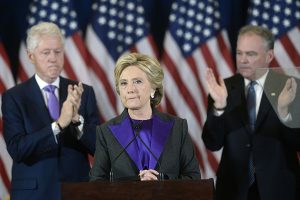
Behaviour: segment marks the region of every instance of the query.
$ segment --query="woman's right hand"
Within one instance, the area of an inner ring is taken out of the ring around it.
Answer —
[[[141,170],[139,174],[140,180],[143,181],[147,181],[158,180],[157,176],[159,175],[159,171],[158,173],[157,171],[152,169],[147,169],[149,170]]]

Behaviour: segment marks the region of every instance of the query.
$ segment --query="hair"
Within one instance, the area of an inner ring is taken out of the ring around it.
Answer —
[[[122,56],[117,60],[115,70],[114,68],[115,87],[118,94],[120,95],[119,86],[120,77],[123,70],[127,68],[127,67],[134,66],[138,67],[139,69],[146,73],[147,78],[153,88],[155,89],[154,98],[150,98],[150,103],[152,107],[154,107],[160,103],[163,96],[163,83],[164,74],[162,69],[158,60],[149,56],[137,53],[129,53],[131,54],[126,54]]]
[[[238,37],[242,36],[240,35],[250,34],[254,34],[259,36],[264,40],[266,44],[267,50],[274,49],[274,40],[275,42],[274,36],[270,30],[266,28],[261,26],[251,25],[246,25],[240,29]]]
[[[62,45],[64,45],[64,37],[61,31],[57,25],[53,23],[49,22],[41,22],[36,25],[32,26],[27,32],[27,40],[26,38],[27,49],[30,53],[31,52],[38,46],[40,41],[40,37],[44,35],[57,36],[59,36],[61,40]]]

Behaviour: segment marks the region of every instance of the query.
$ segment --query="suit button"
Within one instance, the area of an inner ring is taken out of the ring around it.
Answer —
[[[246,143],[246,147],[249,148],[252,146],[248,143],[247,145]]]

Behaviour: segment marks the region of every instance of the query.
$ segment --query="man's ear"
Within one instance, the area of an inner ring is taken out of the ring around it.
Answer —
[[[268,50],[267,55],[266,62],[269,63],[273,60],[274,56],[274,52],[273,49],[269,49],[271,50]]]
[[[33,57],[34,57],[33,53],[27,50],[27,55],[31,63],[33,64],[33,59],[34,61]]]

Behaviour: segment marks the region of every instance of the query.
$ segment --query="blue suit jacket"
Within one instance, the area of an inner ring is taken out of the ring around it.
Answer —
[[[294,103],[290,107],[290,111],[293,119],[288,126],[299,128],[291,128],[282,123],[275,112],[277,108],[277,99],[288,77],[269,71],[264,87],[264,91],[261,101],[256,122],[255,131],[252,135],[248,124],[244,80],[239,74],[225,80],[228,93],[227,104],[225,111],[220,117],[214,116],[212,106],[213,102],[210,97],[207,120],[204,126],[202,137],[207,148],[211,150],[220,150],[223,146],[223,151],[217,174],[216,193],[216,199],[247,200],[248,187],[248,170],[250,153],[252,152],[255,166],[256,178],[259,192],[262,200],[275,200],[296,199],[297,192],[299,196],[300,172],[300,165],[297,157],[297,153],[300,149],[300,134],[299,130],[300,124],[299,119],[299,91]]]
[[[99,119],[94,92],[92,87],[85,85],[80,108],[79,113],[85,120],[83,129],[84,133],[80,140],[75,139],[76,130],[75,126],[69,125],[64,132],[59,134],[57,138],[58,143],[56,143],[51,126],[52,120],[44,101],[42,94],[34,76],[27,81],[10,89],[3,94],[2,101],[2,106],[4,130],[4,135],[8,151],[13,160],[11,190],[11,199],[15,200],[20,199],[29,199],[34,200],[47,199],[51,200],[60,199],[60,182],[75,182],[88,180],[88,175],[90,168],[88,157],[88,153],[93,154],[95,149],[95,127],[99,123]],[[59,90],[60,102],[60,106],[66,100],[68,84],[74,84],[77,82],[60,77],[60,86]]]

